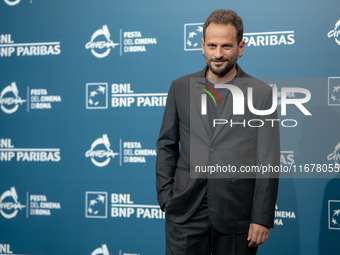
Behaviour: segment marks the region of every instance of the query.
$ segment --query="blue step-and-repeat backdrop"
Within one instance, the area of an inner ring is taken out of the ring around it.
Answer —
[[[275,228],[271,230],[270,238],[259,250],[259,254],[339,254],[340,222],[340,172],[336,171],[340,158],[340,2],[315,0],[247,1],[163,1],[147,0],[143,1],[77,0],[62,1],[52,0],[0,0],[0,216],[0,254],[20,254],[49,255],[59,254],[152,255],[164,254],[165,247],[164,224],[164,213],[160,211],[156,198],[155,175],[156,142],[171,81],[183,75],[201,70],[206,65],[201,50],[202,24],[214,9],[234,9],[244,20],[246,49],[238,64],[248,73],[265,80],[280,92],[286,87],[300,87],[311,93],[311,99],[302,105],[313,115],[308,115],[295,105],[287,105],[287,115],[280,114],[281,150],[281,166],[303,172],[303,177],[281,179],[276,209]],[[304,97],[303,93],[291,91],[285,94],[286,100]],[[278,96],[278,109],[281,114],[281,92]],[[319,174],[332,171],[331,177]]]

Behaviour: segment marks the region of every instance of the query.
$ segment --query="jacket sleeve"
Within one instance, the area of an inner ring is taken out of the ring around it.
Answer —
[[[179,155],[179,121],[176,104],[175,98],[174,83],[172,83],[168,95],[162,123],[158,140],[157,141],[157,145],[156,174],[156,185],[158,203],[163,211],[166,201],[172,196],[172,188],[178,159]]]
[[[279,173],[277,172],[263,174],[257,172],[255,183],[252,212],[250,222],[265,225],[270,227],[274,227],[275,206],[277,197],[278,189]],[[257,141],[257,153],[256,164],[261,170],[265,166],[269,169],[270,167],[278,169],[280,166],[280,144],[279,123],[276,109],[271,115],[258,116],[266,124],[263,126],[258,128]],[[272,90],[270,90],[265,97],[263,104],[262,109],[269,109],[272,105]],[[274,121],[267,121],[272,120]]]

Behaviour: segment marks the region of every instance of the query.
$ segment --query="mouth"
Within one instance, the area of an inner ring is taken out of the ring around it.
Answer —
[[[225,61],[212,61],[215,65],[219,66],[224,64],[225,63],[227,62]]]

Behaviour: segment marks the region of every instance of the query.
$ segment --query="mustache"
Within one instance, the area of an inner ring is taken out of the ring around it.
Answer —
[[[218,58],[212,58],[209,60],[215,62],[220,61],[224,62],[229,61],[229,58],[225,57],[221,57],[221,58],[216,59]]]

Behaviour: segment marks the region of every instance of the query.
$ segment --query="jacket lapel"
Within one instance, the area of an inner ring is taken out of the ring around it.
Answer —
[[[191,107],[190,112],[190,116],[191,120],[190,121],[191,125],[198,125],[202,126],[203,121],[204,131],[207,135],[202,135],[202,137],[207,137],[208,134],[209,140],[211,137],[210,133],[211,135],[212,129],[212,124],[209,120],[209,117],[206,115],[202,115],[201,113],[201,109],[202,95],[206,95],[206,93],[201,89],[206,89],[206,87],[203,83],[205,82],[205,74],[207,66],[200,73],[198,77],[196,78],[192,78],[190,81],[190,89],[191,101],[190,105]],[[209,100],[209,98],[206,99]]]

